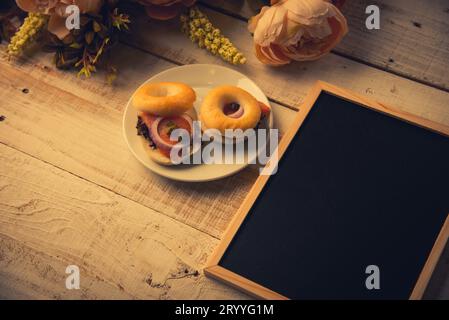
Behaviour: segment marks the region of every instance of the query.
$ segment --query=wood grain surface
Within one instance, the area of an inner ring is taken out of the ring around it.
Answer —
[[[449,37],[446,36],[449,31],[449,3],[445,0],[420,1],[400,0],[391,1],[385,0],[347,0],[342,10],[347,19],[350,32],[333,52],[352,60],[361,62],[389,72],[445,90],[449,92],[449,74],[443,70],[449,70]],[[245,20],[257,14],[259,9],[265,4],[262,0],[248,1],[200,0],[203,4],[235,17],[241,20]],[[365,28],[366,15],[365,10],[368,5],[376,5],[380,8],[381,30],[369,30]]]
[[[173,298],[228,298],[237,297],[233,291],[224,286],[203,277],[201,268],[217,241],[206,234],[85,180],[0,143],[1,175],[0,190],[0,239],[1,245],[0,298],[25,297],[56,298],[165,298],[169,296]],[[81,272],[81,290],[65,290],[65,269],[69,264],[79,265]]]

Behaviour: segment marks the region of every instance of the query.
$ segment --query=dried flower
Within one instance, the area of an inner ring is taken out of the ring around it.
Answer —
[[[23,20],[26,16],[17,6],[15,0],[0,0],[0,44],[4,40],[9,41],[12,36],[18,31],[23,22]]]
[[[131,21],[130,20],[129,15],[121,13],[118,12],[118,8],[115,8],[112,15],[111,16],[112,22],[112,26],[116,28],[121,32],[122,28],[126,30],[129,30],[129,25]],[[95,30],[98,32],[100,27],[99,25],[94,25]]]
[[[47,19],[45,15],[36,13],[30,13],[25,19],[21,27],[11,39],[7,49],[8,56],[20,56],[26,49],[30,47],[33,42],[37,39],[42,30],[45,26],[47,22]]]
[[[145,8],[147,15],[154,19],[161,20],[168,20],[174,18],[180,14],[182,10],[186,7],[191,7],[197,0],[138,0],[141,4],[145,6]]]
[[[80,13],[98,13],[103,5],[103,0],[16,0],[18,6],[23,10],[27,12],[40,13],[46,14],[50,16],[48,24],[48,31],[54,34],[60,39],[62,39],[68,35],[71,31],[66,28],[65,23],[67,17],[66,10],[67,6],[72,5],[76,5],[80,9]]]
[[[47,35],[45,50],[51,52],[55,52],[55,63],[58,68],[63,69],[75,68],[79,69],[78,76],[90,77],[92,73],[96,71],[98,66],[100,65],[107,70],[107,81],[112,82],[116,77],[116,68],[109,63],[109,53],[113,46],[118,40],[118,34],[124,30],[128,30],[130,21],[129,16],[120,12],[115,1],[107,1],[96,15],[86,14],[81,15],[80,28],[71,31],[68,36],[64,37],[62,40],[51,34]]]
[[[195,7],[190,9],[188,15],[181,15],[181,30],[190,37],[191,41],[197,43],[200,48],[204,48],[215,55],[219,55],[224,60],[234,64],[246,64],[246,59],[242,53],[232,44],[230,40],[222,35],[220,30],[214,27],[208,18],[197,8]]]
[[[257,58],[263,63],[273,65],[281,65],[289,63],[293,60],[300,61],[315,60],[326,54],[339,43],[348,30],[346,20],[339,10],[331,3],[321,0],[282,0],[269,7],[265,6],[258,15],[252,18],[249,23],[249,29],[254,35],[255,50]]]

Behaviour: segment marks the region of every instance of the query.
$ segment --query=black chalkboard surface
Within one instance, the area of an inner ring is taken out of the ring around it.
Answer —
[[[217,266],[233,275],[290,299],[409,299],[440,234],[440,248],[448,237],[441,232],[449,213],[449,140],[447,136],[410,123],[374,109],[361,106],[358,100],[352,101],[322,89],[282,155],[277,173],[268,178],[250,204],[249,208],[217,258]],[[368,265],[378,266],[380,273],[380,289],[368,290],[364,282],[368,276],[365,272]],[[218,276],[217,277],[239,286],[238,282]],[[251,288],[242,286],[247,292],[252,292]]]

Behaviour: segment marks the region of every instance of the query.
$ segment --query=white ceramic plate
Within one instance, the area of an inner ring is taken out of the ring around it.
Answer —
[[[146,153],[140,137],[137,134],[136,128],[137,116],[137,112],[130,104],[131,98],[127,104],[123,120],[123,131],[125,139],[131,151],[138,160],[146,167],[152,171],[160,175],[174,180],[194,182],[207,181],[215,180],[229,176],[241,170],[246,167],[249,163],[237,164],[210,164],[167,166],[161,165],[151,160]],[[152,82],[173,81],[186,83],[194,89],[197,95],[197,99],[194,106],[198,113],[203,99],[210,89],[220,85],[232,85],[237,86],[249,92],[260,101],[269,105],[269,101],[260,88],[252,81],[241,73],[225,67],[215,65],[203,64],[194,64],[169,69],[154,76],[144,83]],[[273,112],[271,112],[267,120],[268,127],[272,128],[273,120]],[[245,154],[249,160],[257,155],[256,154]]]

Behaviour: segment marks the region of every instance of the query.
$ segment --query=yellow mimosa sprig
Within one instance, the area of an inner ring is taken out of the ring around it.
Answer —
[[[16,33],[11,39],[9,44],[7,50],[8,55],[14,57],[20,56],[38,37],[42,29],[46,26],[47,22],[47,18],[45,15],[37,13],[29,13],[25,19],[22,25]]]
[[[236,48],[228,38],[222,35],[220,30],[214,27],[206,15],[201,12],[197,7],[191,7],[188,14],[181,15],[180,19],[181,21],[181,28],[184,33],[188,35],[192,42],[197,43],[200,48],[204,48],[213,54],[218,55],[224,60],[233,64],[246,64],[246,57]]]

